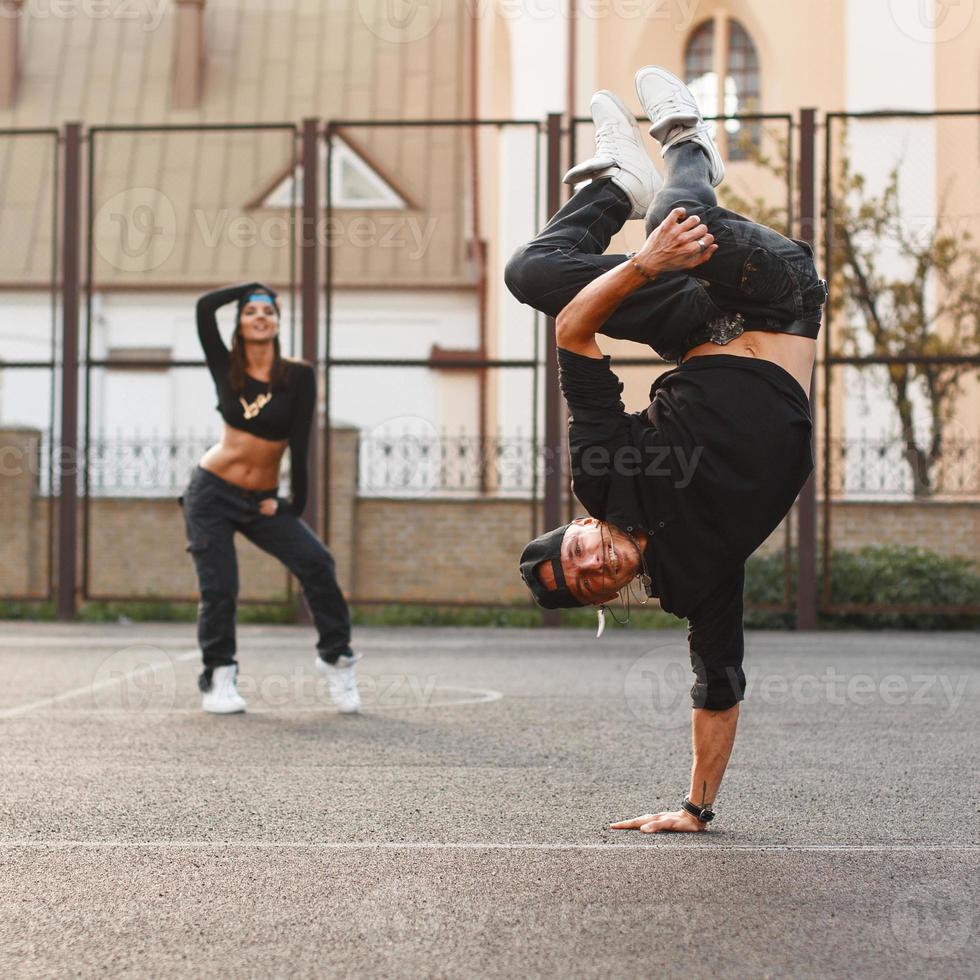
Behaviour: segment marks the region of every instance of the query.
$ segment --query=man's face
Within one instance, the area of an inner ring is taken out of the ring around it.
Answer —
[[[574,597],[584,604],[598,604],[608,601],[640,573],[640,554],[638,545],[630,537],[613,525],[590,518],[580,518],[569,525],[562,540],[561,551],[561,563],[567,586]],[[551,567],[546,563],[539,566],[537,572],[542,583],[548,589],[556,588],[556,584]]]

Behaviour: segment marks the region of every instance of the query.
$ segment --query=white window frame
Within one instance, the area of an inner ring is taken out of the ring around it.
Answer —
[[[363,210],[406,210],[408,206],[406,202],[388,182],[339,136],[335,134],[332,138],[332,153],[331,158],[333,199],[332,207],[336,209]],[[302,200],[303,186],[302,166],[298,165],[293,173],[284,177],[276,187],[266,195],[259,206],[264,209],[291,209],[294,203],[293,188],[295,183],[295,202],[297,207]],[[349,166],[360,172],[377,190],[377,195],[374,199],[347,198],[341,193],[343,166]],[[319,153],[321,173],[325,172],[327,160],[327,147],[321,141]],[[325,185],[321,192],[319,205],[324,209],[327,204]]]

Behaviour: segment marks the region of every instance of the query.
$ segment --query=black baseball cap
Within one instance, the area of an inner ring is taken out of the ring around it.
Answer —
[[[561,565],[561,545],[565,532],[570,525],[566,524],[536,538],[525,547],[520,558],[520,573],[537,604],[546,609],[573,608],[585,605],[573,596],[568,588]],[[537,576],[535,570],[543,561],[551,564],[557,588],[548,590]]]

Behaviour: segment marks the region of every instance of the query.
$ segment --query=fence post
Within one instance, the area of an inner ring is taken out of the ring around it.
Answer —
[[[57,461],[60,478],[60,491],[57,504],[58,524],[58,586],[57,603],[58,619],[74,620],[77,607],[77,587],[78,529],[77,506],[78,438],[78,409],[80,248],[79,243],[81,207],[81,122],[65,123],[63,136],[64,162],[62,233],[62,347],[61,446]]]
[[[564,523],[562,514],[564,461],[562,432],[563,406],[558,380],[557,348],[554,319],[549,317],[545,319],[544,434],[545,466],[544,489],[544,527],[549,530]],[[561,114],[551,112],[547,117],[546,206],[548,219],[561,207],[561,167],[562,163]],[[542,626],[556,627],[561,625],[561,615],[559,610],[542,610]]]
[[[302,358],[311,363],[318,379],[319,261],[318,237],[319,203],[319,119],[304,117],[301,132],[301,155],[303,182],[300,247]],[[319,529],[324,542],[329,538],[329,509],[324,506],[322,526],[318,523],[321,509],[320,505],[321,467],[323,436],[320,424],[319,401],[315,399],[310,438],[308,443],[307,496],[303,518],[314,530]],[[310,625],[312,618],[306,602],[298,602],[296,612],[296,622]]]
[[[303,190],[300,245],[301,257],[302,357],[313,365],[318,374],[319,276],[318,222],[319,218],[319,119],[307,117],[302,124],[302,154]],[[320,458],[322,435],[320,428],[318,404],[315,404],[308,460],[308,492],[304,518],[311,527],[317,529],[319,512]],[[323,535],[327,535],[326,523],[329,517],[324,513]]]
[[[817,617],[816,532],[816,472],[810,475],[799,496],[798,515],[798,580],[796,626],[800,631],[816,629]],[[807,108],[800,111],[800,238],[816,249],[816,186],[815,177],[816,109]],[[810,392],[811,416],[817,417],[817,374],[815,366],[811,379]],[[816,429],[814,425],[814,452]]]

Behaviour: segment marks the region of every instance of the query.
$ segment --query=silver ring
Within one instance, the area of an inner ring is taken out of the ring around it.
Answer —
[[[702,237],[697,243],[699,248],[702,252],[706,249],[705,239]]]

